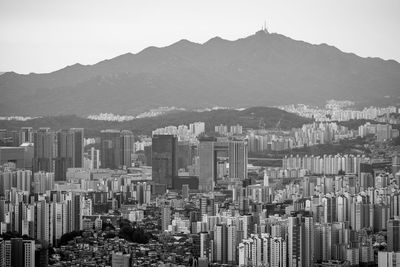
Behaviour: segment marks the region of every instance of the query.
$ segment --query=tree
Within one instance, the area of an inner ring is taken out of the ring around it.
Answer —
[[[83,232],[84,231],[71,231],[73,232],[65,233],[65,234],[61,236],[59,244],[59,246],[66,245],[69,241],[74,240],[75,237],[82,236]]]

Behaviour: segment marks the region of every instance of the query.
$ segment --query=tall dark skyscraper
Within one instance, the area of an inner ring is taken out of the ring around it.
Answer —
[[[134,136],[132,132],[127,130],[122,130],[121,132],[118,130],[105,130],[101,132],[101,149],[100,153],[101,159],[101,167],[103,168],[118,169],[124,167],[131,167],[131,156],[133,152],[134,140]]]
[[[162,184],[167,186],[167,188],[172,188],[173,184],[173,179],[177,174],[177,156],[178,144],[177,137],[172,135],[154,135],[152,139],[152,177],[154,182],[158,184]]]
[[[55,166],[55,180],[62,181],[66,179],[66,173],[68,168],[78,168],[83,166],[83,140],[84,130],[82,129],[75,128],[68,130],[62,130],[57,133],[57,156]]]
[[[132,163],[132,161],[131,156],[133,152],[134,140],[134,136],[132,132],[127,130],[122,130],[124,131],[121,131],[120,139],[121,145],[120,143],[121,151],[121,165],[127,167],[131,167]]]
[[[120,160],[121,155],[120,150],[121,152],[120,144],[121,146],[120,137],[120,130],[102,130],[101,133],[101,154],[100,152],[101,160],[101,167],[104,168],[117,169],[120,167],[121,159]]]
[[[199,177],[199,189],[202,191],[208,191],[213,190],[216,169],[215,164],[215,156],[214,145],[215,143],[213,139],[208,140],[200,140],[198,148],[198,152],[200,161],[199,172],[200,170]]]
[[[74,167],[83,167],[84,162],[83,164],[84,159],[83,155],[84,147],[84,129],[82,128],[71,128],[70,131],[72,131],[74,136],[74,162]]]
[[[178,142],[178,146],[177,159],[178,169],[187,169],[188,165],[191,165],[192,163],[191,151],[191,147],[188,141],[180,141]]]
[[[34,135],[34,151],[33,168],[33,172],[42,171],[50,172],[54,172],[55,168],[55,159],[57,155],[57,145],[56,134],[48,128],[40,128]]]
[[[398,219],[391,219],[388,221],[387,228],[387,250],[388,252],[392,252],[392,251],[396,252],[400,251],[400,220]]]
[[[215,230],[214,236],[215,248],[215,254],[216,258],[215,261],[219,263],[226,264],[228,260],[227,256],[228,254],[228,243],[227,245],[228,239],[228,235],[227,228],[226,224],[218,224],[220,225],[216,225]]]

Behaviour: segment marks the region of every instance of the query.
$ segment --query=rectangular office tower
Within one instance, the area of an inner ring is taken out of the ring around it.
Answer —
[[[101,159],[101,167],[104,168],[117,169],[125,167],[131,167],[131,154],[133,153],[134,137],[133,133],[131,131],[123,130],[121,132],[118,130],[102,130],[101,133],[101,149],[100,153]]]
[[[101,149],[100,153],[101,159],[101,167],[103,168],[118,169],[120,166],[120,131],[118,130],[104,130],[102,131],[101,132]]]
[[[50,172],[54,172],[55,168],[55,159],[57,155],[57,141],[55,132],[51,131],[50,132],[50,128],[41,128],[36,132],[35,132],[33,137],[34,141],[34,151],[33,168],[33,172],[43,171]]]
[[[121,149],[121,164],[123,167],[127,167],[127,168],[132,166],[132,160],[131,156],[133,152],[134,142],[134,136],[132,132],[127,130],[122,130],[120,135]]]
[[[218,176],[218,172],[217,163],[219,158],[223,159],[228,157],[229,167],[229,178],[238,178],[241,180],[247,179],[247,169],[248,155],[247,144],[243,141],[218,141],[214,138],[201,138],[198,146],[199,164],[199,189],[202,191],[212,191]]]
[[[66,173],[68,168],[78,168],[83,167],[83,160],[84,140],[83,142],[84,134],[84,130],[81,128],[72,128],[69,130],[60,130],[57,134],[57,157],[55,163],[55,175],[56,181],[66,181]]]
[[[242,180],[246,179],[247,177],[247,169],[248,157],[247,144],[243,141],[230,141],[229,144],[229,148],[228,152],[229,158],[229,177],[232,178],[238,178]]]
[[[169,188],[173,188],[173,180],[176,175],[177,177],[177,170],[178,168],[177,159],[178,141],[176,136],[172,135],[154,135],[152,139],[152,178],[155,183],[165,185]]]
[[[199,167],[199,190],[204,191],[212,191],[214,187],[216,173],[215,161],[214,140],[201,140],[198,146],[199,162],[200,166]]]

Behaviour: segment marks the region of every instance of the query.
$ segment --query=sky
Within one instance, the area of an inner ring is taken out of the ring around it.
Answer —
[[[230,40],[234,40],[248,36],[260,30],[265,20],[269,31],[282,34],[297,40],[301,40],[314,44],[326,43],[335,46],[345,52],[351,52],[364,57],[378,57],[400,61],[400,0],[240,0],[94,0],[0,0],[0,71],[14,71],[18,73],[47,73],[76,63],[91,64],[129,52],[136,53],[149,46],[166,46],[182,39],[203,43],[216,36]]]

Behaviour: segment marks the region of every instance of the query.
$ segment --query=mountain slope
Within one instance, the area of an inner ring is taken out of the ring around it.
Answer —
[[[161,106],[175,106],[191,108],[218,106],[245,107],[259,105],[274,105],[296,103],[306,103],[319,104],[328,99],[348,99],[367,104],[388,100],[398,101],[400,94],[400,64],[394,61],[386,61],[375,58],[362,58],[352,54],[344,53],[334,47],[326,45],[313,45],[277,34],[271,34],[261,31],[248,37],[234,41],[229,41],[216,37],[203,44],[198,44],[183,40],[163,48],[149,47],[137,54],[126,54],[88,66],[76,64],[52,73],[21,75],[14,73],[6,73],[0,76],[0,115],[39,115],[70,114],[86,115],[91,113],[108,112],[127,114],[136,113]]]
[[[279,127],[285,130],[301,127],[303,124],[312,122],[312,120],[275,108],[261,107],[253,107],[241,111],[235,110],[219,110],[199,112],[189,111],[181,111],[173,112],[157,117],[137,119],[131,121],[121,122],[111,122],[91,120],[72,115],[68,115],[39,118],[27,121],[0,121],[0,129],[18,130],[22,127],[28,126],[36,129],[40,127],[49,127],[55,130],[69,128],[85,128],[85,136],[98,136],[100,130],[113,128],[118,129],[126,129],[131,130],[136,134],[149,134],[157,128],[173,125],[189,124],[197,121],[201,121],[205,122],[207,131],[214,131],[215,125],[225,124],[229,126],[239,124],[246,128],[258,129],[260,121],[264,123],[267,129],[273,129],[279,122]]]

